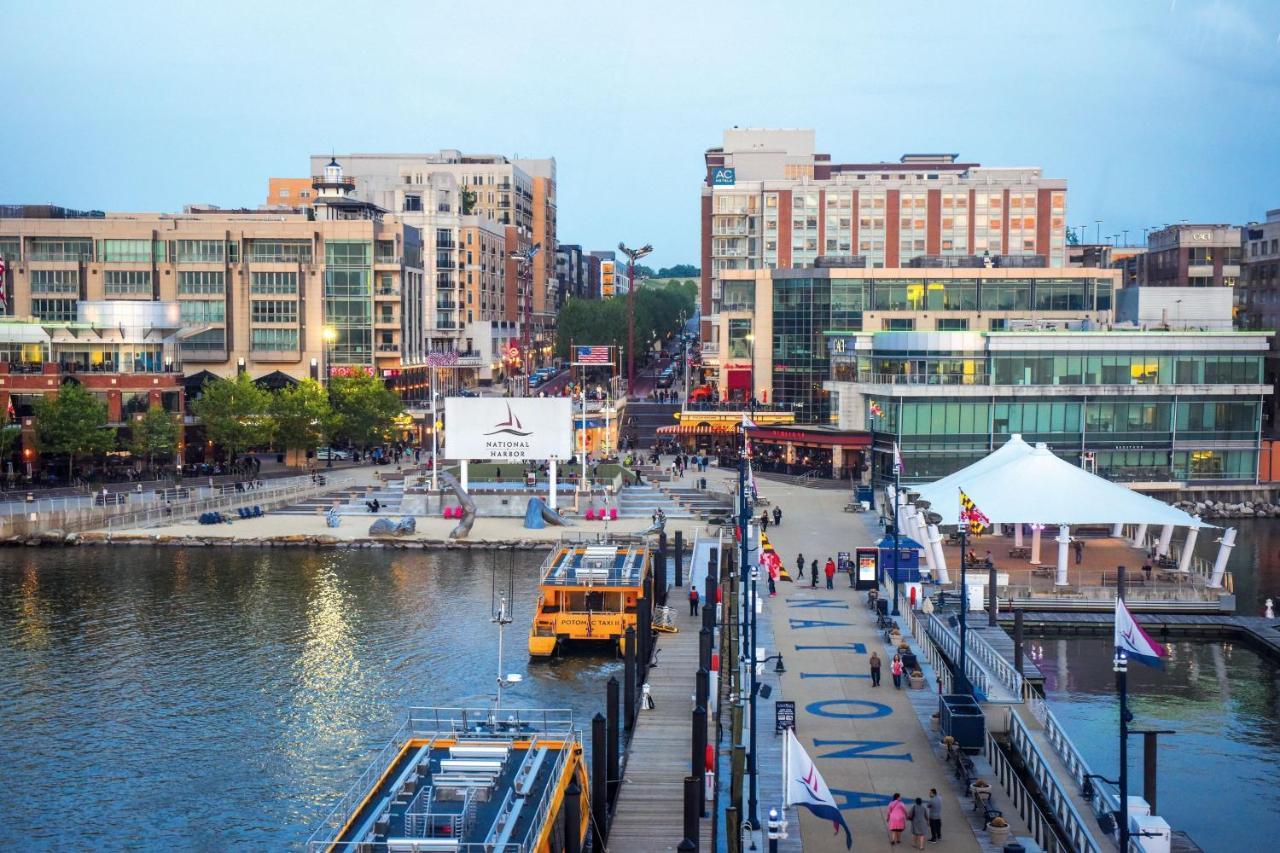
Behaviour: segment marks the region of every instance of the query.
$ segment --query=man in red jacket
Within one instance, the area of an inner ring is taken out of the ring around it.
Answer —
[[[826,562],[824,571],[826,579],[826,589],[833,589],[833,579],[836,572],[836,566],[834,561],[830,556]]]

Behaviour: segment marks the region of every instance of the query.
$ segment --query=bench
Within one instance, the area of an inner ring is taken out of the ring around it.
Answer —
[[[1029,547],[1021,546],[1013,546],[1008,549],[1008,556],[1012,558],[1026,558],[1031,556],[1031,550]]]
[[[1146,581],[1139,572],[1128,573],[1126,577],[1126,586],[1145,586]],[[1104,586],[1110,586],[1117,585],[1118,579],[1118,575],[1114,573],[1106,573],[1104,572],[1101,577],[1101,584]]]
[[[1039,566],[1032,569],[1032,575],[1039,577],[1052,577],[1056,575],[1056,570],[1054,567],[1046,566]]]

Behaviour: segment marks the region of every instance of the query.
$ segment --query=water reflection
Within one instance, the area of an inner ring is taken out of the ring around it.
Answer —
[[[1159,810],[1175,828],[1186,830],[1206,851],[1267,849],[1280,832],[1280,790],[1275,786],[1273,753],[1280,734],[1280,669],[1246,646],[1230,643],[1174,642],[1163,670],[1130,665],[1129,684],[1135,728],[1173,729],[1178,734],[1161,738],[1159,757]],[[1054,702],[1053,709],[1096,772],[1112,776],[1117,766],[1118,713],[1110,641],[1102,637],[1036,641],[1041,646],[1064,646],[1064,655],[1042,656],[1038,662],[1046,677],[1046,692]],[[1141,793],[1142,749],[1136,737],[1130,747],[1132,792]]]
[[[414,704],[483,703],[492,692],[497,639],[489,620],[492,556],[483,552],[414,553],[86,548],[21,552],[21,558],[0,563],[0,741],[6,745],[5,783],[0,789],[0,846],[281,849],[304,838]],[[576,658],[530,669],[523,642],[530,624],[539,553],[506,551],[497,561],[515,570],[515,623],[508,628],[506,670],[526,676],[508,695],[510,703],[572,708],[582,724],[603,705],[604,681],[621,667],[612,659]],[[60,783],[74,766],[74,786]],[[76,821],[49,819],[75,813]]]

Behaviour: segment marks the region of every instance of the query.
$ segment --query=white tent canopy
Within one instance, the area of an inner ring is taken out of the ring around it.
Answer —
[[[921,499],[930,501],[932,506],[937,507],[957,500],[957,489],[989,471],[1007,464],[1032,452],[1033,447],[1025,442],[1020,434],[1012,434],[1009,441],[988,455],[968,466],[931,484],[924,486],[919,489]]]
[[[1007,445],[979,462],[919,490],[921,498],[930,500],[930,510],[942,516],[943,524],[959,524],[959,493],[961,488],[986,516],[998,522],[1064,525],[1127,523],[1192,527],[1210,526],[1188,513],[1092,474],[1054,455],[1045,444],[1041,443],[1025,452],[1015,449],[1005,453]],[[1004,452],[1007,461],[993,466],[991,462]]]

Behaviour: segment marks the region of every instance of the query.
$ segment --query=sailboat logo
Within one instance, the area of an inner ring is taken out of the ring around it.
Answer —
[[[498,428],[484,435],[489,436],[501,434],[505,434],[523,437],[530,435],[532,431],[524,431],[519,418],[513,415],[509,402],[507,405],[507,420],[499,422],[494,425]]]

